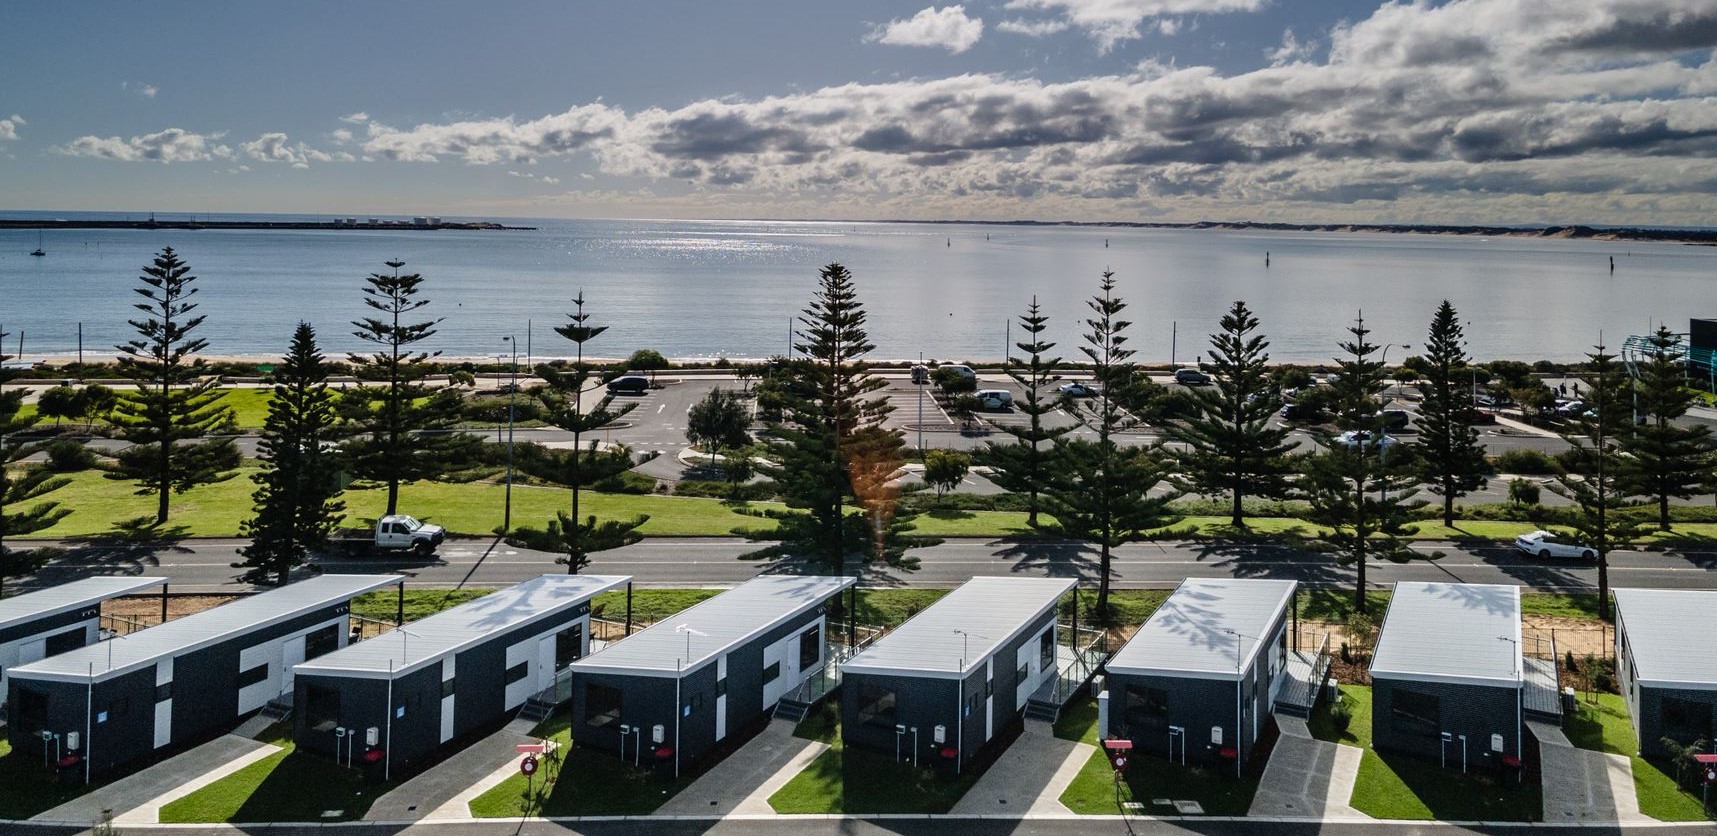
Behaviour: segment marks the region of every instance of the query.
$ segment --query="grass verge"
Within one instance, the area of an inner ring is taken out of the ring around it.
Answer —
[[[1060,802],[1075,813],[1090,815],[1115,815],[1123,813],[1122,802],[1140,802],[1146,805],[1145,812],[1157,815],[1176,815],[1172,807],[1152,808],[1152,799],[1189,800],[1198,802],[1206,815],[1244,816],[1249,808],[1260,782],[1254,777],[1237,778],[1197,766],[1184,766],[1150,756],[1131,758],[1123,783],[1117,786],[1109,759],[1098,744],[1097,709],[1094,701],[1083,701],[1064,710],[1053,728],[1057,737],[1079,741],[1097,747],[1061,796]]]
[[[1379,819],[1482,821],[1536,821],[1542,817],[1542,792],[1538,783],[1530,781],[1519,787],[1505,787],[1488,775],[1447,769],[1430,760],[1390,753],[1381,753],[1371,748],[1372,708],[1370,687],[1343,684],[1340,691],[1352,712],[1352,722],[1343,730],[1331,720],[1327,703],[1319,707],[1309,724],[1315,738],[1360,747],[1364,750],[1350,806]]]
[[[365,782],[359,772],[294,749],[289,724],[273,725],[260,739],[281,746],[282,750],[162,807],[159,820],[164,823],[246,823],[291,821],[348,821],[361,819],[374,801],[396,785]]]
[[[83,784],[79,781],[57,782],[40,760],[12,750],[9,741],[0,735],[0,819],[24,820],[78,797],[95,788]]]
[[[559,762],[550,758],[533,782],[516,773],[470,802],[470,811],[477,818],[529,816],[624,815],[648,815],[695,780],[690,774],[678,779],[631,768],[613,755],[572,745],[569,718],[562,713],[544,721],[532,735],[561,743]]]
[[[1574,715],[1568,718],[1565,731],[1571,742],[1580,748],[1625,756],[1630,759],[1635,792],[1642,814],[1664,821],[1701,821],[1713,818],[1703,807],[1699,796],[1682,788],[1666,770],[1667,764],[1639,757],[1626,702],[1619,694],[1597,694],[1595,705],[1582,698]]]
[[[819,735],[831,746],[767,800],[778,814],[936,814],[948,812],[981,776],[972,769],[954,779],[942,776],[934,770],[897,762],[891,757],[861,750],[847,750],[838,733],[838,725],[825,719],[806,732]]]

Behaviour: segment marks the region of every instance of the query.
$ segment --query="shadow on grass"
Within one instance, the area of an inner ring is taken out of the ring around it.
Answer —
[[[518,795],[520,811],[533,815],[556,816],[591,815],[642,815],[652,812],[693,782],[695,775],[687,774],[678,779],[646,769],[636,769],[622,762],[614,755],[584,748],[566,747],[558,769],[552,769],[527,792],[522,787]]]
[[[1518,785],[1507,785],[1487,766],[1473,766],[1465,775],[1456,768],[1445,768],[1436,762],[1412,756],[1371,750],[1364,755],[1367,761],[1374,759],[1394,778],[1393,782],[1382,776],[1367,776],[1366,764],[1362,764],[1360,780],[1353,797],[1353,807],[1379,818],[1429,818],[1448,821],[1537,821],[1542,819],[1542,795],[1539,781],[1528,779]]]
[[[922,512],[924,516],[939,520],[955,520],[974,519],[976,515],[969,511],[957,509],[934,509]]]
[[[348,821],[362,818],[376,799],[392,788],[395,784],[367,783],[359,772],[302,752],[294,751],[286,754],[239,806],[229,820],[235,822],[312,821]],[[324,815],[337,810],[337,815]]]
[[[12,751],[4,740],[0,738],[0,819],[19,820],[26,819],[83,795],[89,788],[79,781],[57,782],[39,757],[32,757],[24,752]]]
[[[915,767],[909,762],[895,762],[892,757],[866,751],[845,749],[837,740],[830,749],[821,754],[785,787],[769,799],[771,806],[781,813],[866,814],[938,814],[948,812],[978,780],[979,770],[969,769],[960,777],[945,777],[928,767]]]

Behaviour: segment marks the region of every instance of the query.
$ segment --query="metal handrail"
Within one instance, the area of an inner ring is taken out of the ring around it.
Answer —
[[[1058,664],[1055,684],[1051,691],[1051,697],[1058,705],[1064,703],[1093,676],[1108,656],[1107,631],[1086,628],[1080,628],[1070,636],[1069,647],[1073,654],[1073,661],[1063,668]],[[1081,645],[1081,636],[1088,636],[1089,640]]]

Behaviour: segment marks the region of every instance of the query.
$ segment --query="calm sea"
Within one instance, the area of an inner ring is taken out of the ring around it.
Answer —
[[[1683,331],[1690,316],[1717,316],[1717,249],[1697,246],[1442,236],[847,223],[531,220],[538,230],[489,232],[49,231],[42,238],[47,257],[34,258],[35,231],[0,231],[0,327],[25,336],[26,357],[73,353],[80,322],[88,357],[112,356],[112,345],[127,338],[137,271],[162,246],[176,247],[194,268],[211,354],[279,354],[299,319],[315,323],[331,353],[358,347],[348,322],[364,314],[360,281],[396,257],[426,277],[427,314],[444,319],[430,346],[452,356],[492,356],[509,350],[502,337],[517,335],[537,357],[566,356],[571,346],[552,332],[581,290],[596,321],[611,326],[589,352],[613,357],[647,346],[673,357],[764,357],[786,351],[791,318],[808,302],[820,265],[840,261],[855,274],[879,358],[995,359],[1020,332],[1006,326],[1035,295],[1051,319],[1051,336],[1073,357],[1088,297],[1105,267],[1116,272],[1141,361],[1193,360],[1231,301],[1244,298],[1262,318],[1276,360],[1321,361],[1331,359],[1346,327],[1361,308],[1379,343],[1421,344],[1434,306],[1447,297],[1465,317],[1471,351],[1480,358],[1573,359],[1603,335],[1612,346],[1662,320]],[[4,216],[75,217],[76,213],[12,213]]]

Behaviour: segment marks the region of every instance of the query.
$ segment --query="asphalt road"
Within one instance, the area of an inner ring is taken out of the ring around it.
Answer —
[[[568,823],[537,820],[401,825],[353,823],[330,827],[321,825],[165,826],[125,826],[125,832],[183,836],[203,836],[210,833],[247,834],[254,836],[309,836],[333,832],[358,836],[626,836],[737,836],[756,833],[765,836],[942,836],[957,832],[966,836],[1084,836],[1088,834],[1124,834],[1128,836],[1180,836],[1184,834],[1255,836],[1394,836],[1486,834],[1510,836],[1544,832],[1543,826],[1511,825],[1460,826],[1433,822],[1298,823],[1228,819],[1168,821],[1120,817],[1016,820],[961,818],[895,818],[872,820],[835,818],[797,817],[788,819],[676,820],[644,819]],[[1677,836],[1714,833],[1711,824],[1655,825],[1647,827],[1555,827],[1557,833],[1621,836]],[[20,825],[6,832],[23,836],[57,836],[74,833],[73,829]]]
[[[1117,588],[1171,588],[1187,577],[1293,578],[1311,586],[1346,587],[1354,583],[1354,572],[1325,557],[1284,547],[1225,543],[1164,542],[1131,544],[1117,551],[1113,561]],[[17,585],[50,585],[93,574],[168,576],[175,591],[240,591],[233,564],[242,539],[198,539],[152,545],[63,543],[70,551],[31,578],[11,582]],[[872,566],[865,568],[867,586],[952,587],[974,576],[1042,576],[1096,578],[1098,557],[1085,546],[1067,542],[1016,542],[986,539],[958,539],[913,552],[922,567],[912,572]],[[628,574],[645,586],[733,585],[765,571],[791,572],[816,570],[801,563],[773,563],[739,559],[758,545],[731,538],[652,538],[630,547],[596,555],[590,572]],[[1416,548],[1427,555],[1441,551],[1443,557],[1402,563],[1371,563],[1367,583],[1382,585],[1404,580],[1513,584],[1544,591],[1577,591],[1596,588],[1596,568],[1576,561],[1543,562],[1497,546],[1471,548],[1448,543],[1423,543]],[[416,584],[443,587],[504,585],[563,570],[550,554],[515,549],[492,540],[457,540],[446,543],[431,562],[329,558],[317,562],[322,571],[342,573],[402,573]],[[1619,552],[1611,556],[1610,579],[1612,586],[1717,589],[1717,553]]]

